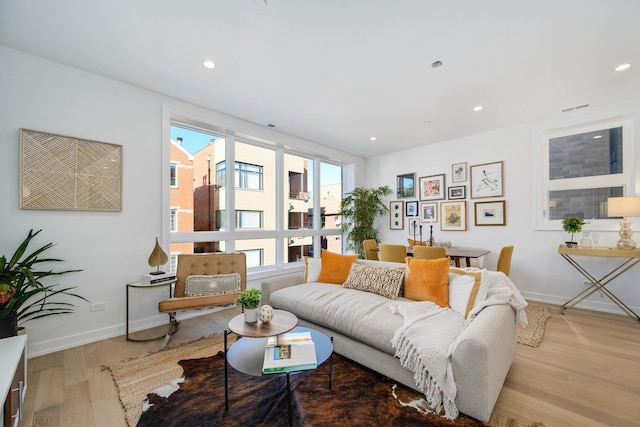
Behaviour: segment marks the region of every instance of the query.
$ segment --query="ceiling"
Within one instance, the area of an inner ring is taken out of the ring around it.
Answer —
[[[251,0],[0,0],[0,44],[25,52],[207,107],[297,136],[361,156],[368,157],[556,116],[565,109],[586,104],[592,107],[640,97],[640,0],[268,0],[264,7]],[[624,62],[634,65],[624,72],[613,72],[613,68]],[[208,70],[201,65],[204,59],[214,60],[216,67]],[[479,112],[472,111],[477,104],[485,107]],[[442,61],[440,68],[431,66],[436,61]]]

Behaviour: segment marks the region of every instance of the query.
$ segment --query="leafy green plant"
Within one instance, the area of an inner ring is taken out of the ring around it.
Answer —
[[[241,305],[245,307],[245,308],[254,309],[258,307],[260,303],[262,291],[255,288],[251,288],[245,290],[241,292],[239,297],[235,299],[234,304],[237,305]]]
[[[76,287],[64,287],[60,288],[58,284],[48,285],[43,283],[42,279],[52,276],[57,276],[82,270],[70,270],[55,272],[51,270],[40,270],[40,264],[45,263],[61,262],[63,260],[52,258],[40,258],[40,255],[53,246],[53,243],[49,243],[26,255],[29,244],[42,230],[34,232],[32,228],[25,240],[21,243],[13,255],[9,258],[3,255],[0,259],[0,317],[7,317],[15,313],[19,322],[35,319],[47,316],[74,312],[72,303],[51,300],[55,295],[65,295],[87,301],[82,296],[69,292]]]
[[[340,210],[338,214],[342,217],[342,221],[340,229],[343,234],[347,233],[347,249],[350,249],[359,254],[360,258],[365,258],[364,248],[362,242],[367,239],[374,239],[378,242],[378,231],[374,228],[374,224],[377,217],[384,215],[388,212],[388,207],[382,202],[383,197],[391,195],[392,191],[389,186],[382,186],[377,188],[371,188],[357,187],[353,191],[346,193],[341,202]]]
[[[563,230],[571,234],[570,242],[573,242],[573,238],[574,234],[582,231],[582,227],[585,223],[583,218],[575,217],[570,217],[562,219],[562,224]]]

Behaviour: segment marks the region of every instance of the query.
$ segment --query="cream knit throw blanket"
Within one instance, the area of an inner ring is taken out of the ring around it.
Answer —
[[[404,323],[396,332],[391,342],[402,365],[413,372],[416,384],[436,413],[440,413],[444,408],[444,417],[448,419],[456,419],[459,413],[455,403],[457,391],[451,365],[451,355],[457,346],[456,338],[462,331],[477,315],[486,306],[498,304],[510,304],[516,312],[516,323],[526,325],[526,316],[524,309],[527,304],[511,280],[501,272],[485,271],[483,280],[487,280],[489,285],[487,298],[475,306],[465,321],[461,315],[448,308],[443,308],[429,301],[413,302],[395,302],[389,305],[391,312],[404,316]]]

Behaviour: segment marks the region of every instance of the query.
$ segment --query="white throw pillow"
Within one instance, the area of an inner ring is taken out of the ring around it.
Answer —
[[[194,275],[188,276],[185,282],[185,296],[189,297],[231,294],[239,292],[241,287],[241,276],[237,273],[232,273],[228,274],[208,275]]]
[[[307,256],[304,257],[305,267],[305,274],[303,283],[316,282],[319,276],[322,267],[322,263],[321,258],[314,258]]]
[[[449,272],[449,305],[455,311],[461,314],[466,318],[473,308],[480,302],[486,299],[488,288],[488,284],[483,279],[485,270],[471,269],[463,269],[451,268]]]

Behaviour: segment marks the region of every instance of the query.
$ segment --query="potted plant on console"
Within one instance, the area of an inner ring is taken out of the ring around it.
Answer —
[[[18,324],[30,320],[48,316],[73,312],[74,305],[68,302],[52,300],[55,295],[63,295],[88,301],[83,297],[70,292],[74,287],[60,287],[56,284],[51,285],[43,283],[43,279],[52,276],[57,276],[82,270],[69,270],[56,272],[45,268],[40,270],[42,263],[47,264],[63,260],[52,258],[40,258],[39,256],[52,247],[54,243],[49,243],[26,255],[29,244],[42,230],[35,231],[31,230],[26,239],[21,243],[12,256],[8,258],[4,255],[0,257],[0,338],[18,335]]]
[[[261,290],[254,288],[243,290],[240,295],[234,302],[235,305],[240,305],[243,307],[245,322],[249,323],[253,323],[257,322],[258,316],[258,307],[260,303],[261,297]]]
[[[563,230],[571,234],[570,242],[565,242],[568,248],[572,248],[577,246],[577,242],[573,241],[574,234],[582,231],[582,226],[585,224],[583,218],[577,217],[569,217],[562,220],[562,224]]]

